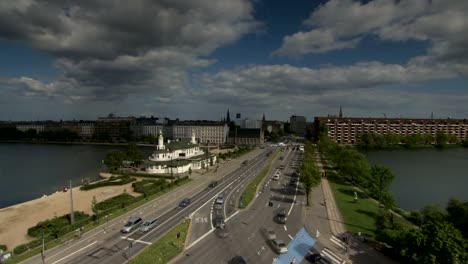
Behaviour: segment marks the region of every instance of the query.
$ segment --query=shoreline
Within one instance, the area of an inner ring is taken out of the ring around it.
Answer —
[[[61,191],[57,191],[49,195],[40,197],[20,203],[6,207],[0,209],[0,244],[6,244],[9,250],[13,250],[16,246],[35,240],[27,235],[27,229],[42,221],[70,213],[70,189],[65,192]],[[73,194],[73,203],[74,211],[81,211],[90,215],[94,214],[91,209],[93,197],[99,202],[116,196],[125,192],[133,196],[139,196],[140,194],[133,191],[132,182],[124,185],[102,187],[85,191],[80,190],[81,185],[72,188]]]

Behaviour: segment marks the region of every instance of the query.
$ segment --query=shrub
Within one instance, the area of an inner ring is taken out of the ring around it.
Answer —
[[[127,175],[124,175],[120,176],[112,176],[107,180],[101,181],[94,183],[86,185],[81,186],[79,190],[88,190],[101,187],[108,186],[119,185],[123,185],[132,182],[133,182],[137,179],[131,177]]]
[[[27,235],[38,238],[42,236],[42,234],[47,235],[53,235],[56,237],[61,234],[63,234],[70,230],[71,225],[70,224],[70,214],[69,214],[39,222],[34,226],[28,229]],[[82,224],[83,220],[89,219],[89,215],[82,212],[74,212],[74,216],[75,222]]]
[[[0,245],[0,250],[5,251],[7,251],[7,246],[5,245]]]
[[[140,199],[138,199],[126,193],[123,193],[123,194],[113,197],[98,203],[95,206],[96,210],[103,211],[105,210],[119,207],[124,208],[124,207],[133,203]]]

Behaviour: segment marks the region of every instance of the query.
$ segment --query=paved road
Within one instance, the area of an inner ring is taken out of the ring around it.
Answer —
[[[56,264],[63,263],[122,263],[156,240],[182,219],[187,217],[193,212],[207,202],[211,200],[213,196],[232,185],[236,179],[247,176],[245,172],[255,167],[260,167],[264,166],[267,160],[266,151],[257,151],[258,156],[252,158],[248,165],[239,167],[223,177],[215,188],[208,188],[207,186],[210,179],[203,176],[180,188],[157,199],[108,222],[108,223],[85,234],[79,239],[69,242],[50,250],[46,251],[46,263]],[[122,235],[119,230],[130,216],[139,216],[144,219],[155,216],[158,217],[160,224],[153,230],[145,234],[141,234],[137,231],[125,236]],[[185,208],[177,208],[178,202],[185,197],[191,197],[192,203]],[[42,263],[40,256],[36,256],[22,263]],[[239,162],[231,164],[234,165],[239,164]]]
[[[264,228],[269,228],[274,230],[279,238],[288,243],[299,230],[302,226],[302,206],[304,202],[304,193],[298,185],[290,185],[291,176],[294,169],[290,167],[292,161],[298,164],[298,152],[289,150],[281,153],[284,158],[283,160],[277,159],[273,164],[272,168],[262,184],[261,191],[256,199],[248,208],[243,210],[238,213],[233,212],[228,219],[226,230],[216,229],[206,235],[203,239],[189,245],[185,252],[174,261],[176,263],[226,263],[235,256],[240,255],[244,257],[248,263],[271,263],[277,255],[269,246],[263,232]],[[286,224],[278,224],[276,217],[276,213],[283,208],[289,213]],[[270,180],[281,163],[287,166],[281,172],[280,180]],[[227,195],[233,195],[244,188],[240,186],[232,189]],[[271,207],[269,202],[272,202]]]

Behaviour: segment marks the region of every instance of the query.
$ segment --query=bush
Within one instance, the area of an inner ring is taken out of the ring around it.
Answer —
[[[108,186],[123,185],[132,182],[133,182],[137,179],[131,177],[127,175],[123,175],[121,176],[112,176],[107,180],[101,181],[94,183],[86,185],[81,186],[79,190],[88,190],[106,186]]]
[[[123,194],[113,197],[98,203],[95,205],[95,209],[101,211],[119,207],[123,208],[139,200],[141,200],[126,193],[123,193]]]
[[[70,214],[69,214],[40,222],[34,226],[28,229],[27,235],[38,238],[42,236],[42,234],[47,235],[52,235],[56,237],[69,231],[72,226],[70,224]],[[81,223],[89,219],[89,215],[82,212],[74,212],[74,218],[76,223]]]
[[[37,239],[28,243],[20,245],[14,248],[13,253],[16,255],[23,253],[31,249],[33,249],[42,245],[42,239]],[[45,239],[47,240],[51,240],[54,238],[50,236],[46,236]]]
[[[144,180],[133,183],[132,186],[134,189],[134,191],[143,194],[147,196],[157,193],[169,187],[170,184],[165,180],[161,179],[159,180]]]
[[[5,251],[7,251],[7,246],[5,245],[0,245],[0,250]]]

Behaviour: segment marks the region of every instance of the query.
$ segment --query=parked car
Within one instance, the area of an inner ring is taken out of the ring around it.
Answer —
[[[185,198],[179,203],[179,207],[185,207],[189,205],[191,201],[190,198]]]
[[[242,165],[247,165],[248,164],[248,160],[244,160],[242,163]]]
[[[138,217],[130,217],[126,224],[124,226],[121,230],[122,233],[129,233],[138,227],[142,224],[142,218]]]
[[[146,220],[140,227],[140,232],[147,232],[154,228],[157,224],[158,222],[157,218],[153,218]]]
[[[283,208],[278,211],[277,216],[278,223],[282,224],[286,224],[287,217],[287,213],[285,209]]]
[[[275,252],[279,254],[287,253],[288,251],[287,245],[285,244],[283,240],[275,239],[274,240],[270,240],[270,244]]]
[[[210,186],[211,188],[217,186],[218,184],[218,182],[217,181],[213,181],[209,184],[209,188]]]

